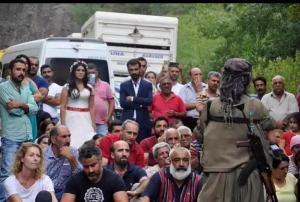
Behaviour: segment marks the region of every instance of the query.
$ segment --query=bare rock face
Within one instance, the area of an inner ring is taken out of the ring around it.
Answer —
[[[2,3],[0,6],[0,34],[1,38],[0,43],[0,49],[13,45],[20,43],[29,41],[48,37],[49,35],[60,36],[66,36],[74,32],[80,32],[81,25],[75,22],[74,18],[71,13],[70,8],[72,4],[39,3],[27,3],[23,4],[9,3]]]

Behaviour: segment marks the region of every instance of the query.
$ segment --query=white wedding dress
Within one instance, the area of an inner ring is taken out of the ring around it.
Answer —
[[[65,123],[69,130],[70,130],[71,136],[71,146],[78,148],[86,141],[92,139],[93,135],[95,135],[95,132],[92,126],[92,121],[90,113],[90,111],[86,111],[89,107],[89,102],[90,92],[88,89],[84,88],[80,93],[80,97],[79,98],[75,100],[68,97],[68,102],[66,112]],[[78,110],[83,110],[81,111]]]

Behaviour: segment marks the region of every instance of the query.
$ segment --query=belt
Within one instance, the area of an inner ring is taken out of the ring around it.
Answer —
[[[68,106],[66,109],[70,111],[86,112],[89,112],[91,110],[88,108],[84,108],[70,107]]]

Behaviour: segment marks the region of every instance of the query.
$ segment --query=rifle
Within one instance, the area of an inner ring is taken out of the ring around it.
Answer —
[[[250,175],[253,170],[257,168],[259,172],[259,174],[264,185],[267,193],[267,201],[276,202],[278,202],[278,199],[277,199],[275,187],[271,177],[272,172],[270,167],[268,163],[267,162],[262,143],[259,137],[254,133],[253,126],[253,121],[251,116],[250,115],[249,120],[250,121],[245,121],[247,125],[248,130],[247,133],[248,140],[246,141],[237,141],[237,147],[249,147],[252,153],[254,158],[244,167],[240,174],[238,181],[240,186],[242,186],[246,184],[248,176]],[[241,111],[245,120],[248,120],[244,112],[244,104],[239,104],[241,105],[235,105],[234,107]]]

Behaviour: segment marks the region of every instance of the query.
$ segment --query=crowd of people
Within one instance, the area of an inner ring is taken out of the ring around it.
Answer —
[[[147,61],[144,57],[130,59],[127,63],[127,68],[130,78],[120,84],[120,103],[122,110],[120,121],[113,116],[115,107],[113,92],[108,82],[101,80],[98,67],[92,63],[87,64],[83,61],[76,61],[70,66],[69,77],[65,86],[60,86],[53,81],[53,67],[47,63],[40,66],[38,58],[19,55],[9,63],[9,76],[0,83],[0,112],[2,125],[0,173],[0,202],[60,201],[65,202],[97,201],[102,202],[118,201],[207,202],[235,202],[272,201],[269,190],[265,188],[261,177],[262,165],[271,169],[269,175],[279,202],[299,202],[300,156],[300,93],[295,95],[285,90],[285,78],[280,75],[275,75],[272,80],[272,91],[267,93],[267,80],[263,77],[252,78],[252,65],[245,59],[233,58],[226,61],[221,72],[209,71],[206,82],[200,67],[192,67],[189,72],[190,81],[184,82],[181,65],[174,62],[164,64],[159,74],[147,70]],[[239,146],[239,142],[247,141],[252,135],[258,137],[263,161],[257,158],[256,152],[251,149],[253,145]],[[252,82],[256,93],[251,96],[246,92]],[[37,74],[40,69],[41,77]]]

